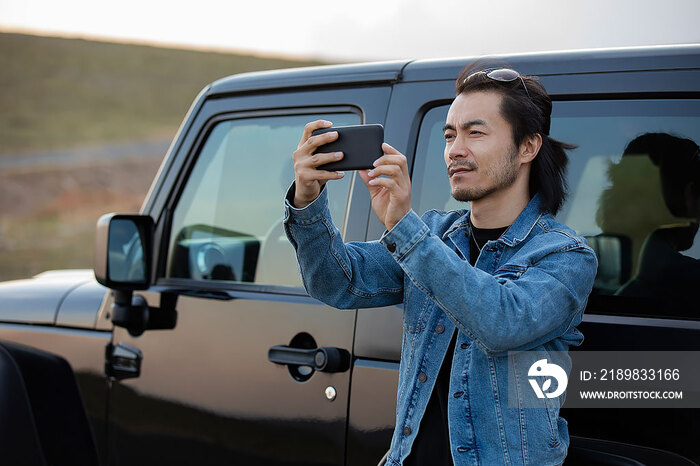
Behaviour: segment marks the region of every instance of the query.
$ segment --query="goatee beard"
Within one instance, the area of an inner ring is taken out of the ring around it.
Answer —
[[[485,175],[494,180],[493,184],[484,188],[468,187],[453,189],[452,196],[456,201],[464,202],[477,201],[499,190],[509,187],[516,181],[518,175],[517,154],[517,149],[513,148],[509,155],[504,157],[501,164],[485,170]],[[472,170],[478,170],[477,165],[471,161],[461,163],[452,163],[448,168],[448,177],[451,169],[462,167]]]

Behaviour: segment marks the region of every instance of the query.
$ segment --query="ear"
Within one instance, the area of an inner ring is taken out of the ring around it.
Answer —
[[[536,133],[531,135],[524,138],[520,145],[519,152],[519,158],[522,163],[528,163],[532,162],[537,155],[542,145],[542,136],[538,133]]]

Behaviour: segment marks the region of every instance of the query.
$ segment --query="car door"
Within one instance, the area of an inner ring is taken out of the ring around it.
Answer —
[[[350,376],[348,359],[329,371],[317,371],[307,364],[317,347],[347,355],[352,351],[356,311],[333,309],[309,297],[301,285],[293,250],[283,231],[283,196],[294,178],[292,156],[306,122],[323,118],[337,125],[383,122],[391,86],[377,84],[310,91],[284,91],[210,96],[193,109],[173,161],[165,163],[145,210],[156,219],[157,276],[153,288],[142,294],[152,307],[176,295],[177,323],[173,330],[152,330],[136,338],[115,327],[114,341],[141,368],[139,377],[113,381],[110,398],[112,453],[115,464],[237,464],[344,465],[346,426]],[[348,201],[363,182],[349,171],[343,179],[327,183],[331,215],[346,240],[362,239],[369,211],[369,196],[360,194],[356,203]]]

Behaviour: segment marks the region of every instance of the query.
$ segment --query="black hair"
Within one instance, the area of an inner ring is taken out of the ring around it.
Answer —
[[[511,126],[514,145],[518,147],[526,137],[538,134],[542,136],[542,145],[531,165],[529,181],[530,198],[539,192],[542,202],[541,210],[555,215],[565,202],[567,194],[566,171],[568,160],[566,150],[574,149],[578,146],[559,141],[549,137],[551,120],[552,102],[544,87],[534,76],[520,75],[521,79],[505,82],[492,79],[487,76],[488,71],[499,68],[509,68],[508,66],[486,67],[486,62],[478,61],[464,67],[456,81],[456,94],[484,91],[498,92],[502,97],[500,113]]]

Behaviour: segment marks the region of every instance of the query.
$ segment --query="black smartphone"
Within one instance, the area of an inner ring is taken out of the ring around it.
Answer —
[[[375,160],[383,155],[381,146],[384,140],[384,127],[380,124],[370,124],[366,125],[343,126],[318,129],[312,132],[312,136],[332,131],[338,131],[338,138],[334,141],[319,147],[314,153],[343,152],[344,156],[341,160],[318,166],[317,169],[334,171],[372,169]]]

